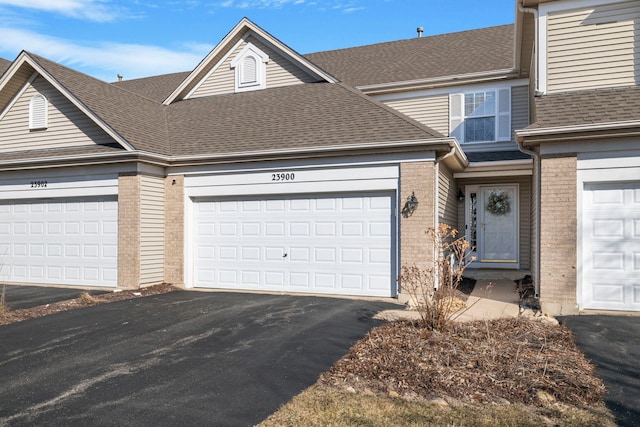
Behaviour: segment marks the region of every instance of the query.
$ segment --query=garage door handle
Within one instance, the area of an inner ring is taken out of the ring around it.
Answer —
[[[283,256],[283,258],[286,258],[288,255],[286,252]]]

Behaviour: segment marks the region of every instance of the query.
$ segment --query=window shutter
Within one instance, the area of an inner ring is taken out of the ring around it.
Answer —
[[[45,97],[41,94],[37,94],[32,97],[30,101],[29,112],[29,129],[42,129],[47,128],[47,101]]]
[[[498,96],[497,127],[497,141],[511,141],[512,137],[511,132],[511,93],[510,88],[506,88],[498,90]]]
[[[243,59],[242,64],[242,79],[241,84],[248,84],[257,82],[257,61],[255,57],[251,56],[248,56]]]
[[[459,93],[449,95],[449,137],[455,137],[459,143],[464,143],[463,137],[464,133],[463,130],[464,126],[463,113],[463,94]]]

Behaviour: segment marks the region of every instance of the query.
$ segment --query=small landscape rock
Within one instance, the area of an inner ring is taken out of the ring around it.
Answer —
[[[355,394],[356,392],[356,390],[352,387],[350,386],[346,388],[347,392]]]
[[[400,395],[395,391],[390,391],[389,393],[389,397],[394,398],[398,398]]]

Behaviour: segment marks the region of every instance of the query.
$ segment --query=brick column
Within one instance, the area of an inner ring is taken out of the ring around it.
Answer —
[[[577,157],[543,157],[541,161],[541,208],[540,217],[541,225],[540,248],[540,297],[543,311],[551,315],[566,314],[577,312],[576,303],[577,274],[576,276],[577,239]]]
[[[184,186],[184,176],[169,176],[165,178],[165,201],[166,205],[165,218],[165,282],[177,285],[184,285],[185,280],[184,273],[184,256],[185,242],[184,229],[185,225]]]
[[[413,162],[411,163],[401,163],[400,168],[400,193],[398,211],[398,215],[400,223],[400,266],[408,266],[415,265],[423,268],[433,265],[433,243],[426,234],[426,230],[436,226],[434,207],[436,194],[435,187],[435,168],[433,162]],[[401,212],[406,200],[414,193],[419,202],[418,209],[410,216],[405,218]]]
[[[135,173],[122,173],[118,179],[118,287],[131,289],[139,287],[140,283],[140,177]]]

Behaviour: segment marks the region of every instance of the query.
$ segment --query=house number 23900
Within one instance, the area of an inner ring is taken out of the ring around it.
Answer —
[[[30,184],[30,188],[34,189],[45,188],[47,187],[47,181],[31,181]]]
[[[273,173],[272,176],[272,181],[293,181],[295,178],[295,174],[293,173]]]

